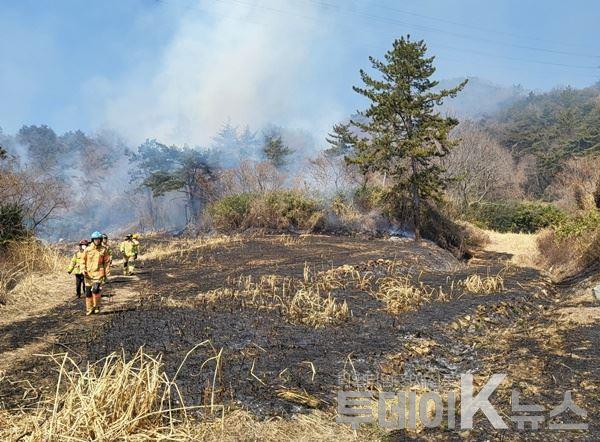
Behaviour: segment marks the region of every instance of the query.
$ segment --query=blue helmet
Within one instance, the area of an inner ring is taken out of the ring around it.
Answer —
[[[102,233],[98,231],[96,231],[91,234],[91,239],[102,239]]]

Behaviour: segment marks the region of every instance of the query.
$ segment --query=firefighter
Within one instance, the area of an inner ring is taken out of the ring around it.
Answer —
[[[102,241],[103,246],[106,248],[110,257],[110,263],[109,263],[112,267],[113,255],[113,251],[111,247],[109,245],[109,239],[107,235],[103,233],[102,236],[103,240]]]
[[[106,248],[102,243],[103,238],[100,232],[96,231],[91,234],[92,243],[84,250],[82,261],[82,270],[85,278],[86,308],[86,315],[96,314],[100,312],[101,288],[102,284],[110,274],[110,257]]]
[[[135,267],[135,260],[137,256],[137,247],[133,240],[132,234],[125,235],[125,240],[120,243],[119,249],[123,256],[123,274],[126,276],[132,275]]]
[[[82,266],[83,253],[89,243],[86,239],[82,239],[79,243],[77,251],[73,255],[69,266],[67,270],[68,274],[74,274],[76,278],[76,294],[77,298],[81,298],[82,295],[85,291],[85,284]]]
[[[112,249],[109,244],[109,239],[107,235],[108,234],[103,233],[102,236],[102,245],[106,248],[110,258],[109,259],[109,267],[112,267],[112,263],[114,254]],[[101,297],[108,298],[112,296],[106,291],[106,289],[107,285],[105,285],[101,293]],[[103,282],[103,283],[108,284],[108,280],[106,277]]]
[[[140,253],[139,247],[140,249],[140,244],[139,240],[140,238],[140,234],[136,233],[135,232],[132,236],[132,241],[133,241],[135,246],[134,253],[134,258],[137,262],[139,251]]]

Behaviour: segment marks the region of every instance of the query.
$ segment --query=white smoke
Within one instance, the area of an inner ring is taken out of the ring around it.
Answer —
[[[202,2],[192,3],[198,7],[182,12],[177,32],[162,54],[158,54],[153,67],[137,67],[128,80],[114,90],[117,95],[108,101],[106,124],[123,134],[130,142],[137,143],[146,138],[156,138],[165,143],[206,145],[226,120],[241,126],[248,124],[256,130],[268,124],[291,125],[315,131],[319,139],[336,119],[343,118],[344,112],[326,97],[310,91],[310,84],[316,80],[314,65],[322,62],[310,52],[326,35],[328,27],[316,20],[306,19],[307,15],[318,18],[319,10],[305,2],[300,15],[284,15],[277,13],[285,2],[270,1],[232,1],[222,2]]]

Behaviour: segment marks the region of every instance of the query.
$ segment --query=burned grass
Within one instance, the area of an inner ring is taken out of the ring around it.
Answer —
[[[586,323],[584,329],[562,320],[560,328],[553,328],[552,313],[558,307],[561,294],[551,291],[535,270],[516,267],[507,270],[497,255],[481,255],[476,263],[466,266],[431,248],[406,242],[317,236],[308,236],[296,244],[284,244],[288,241],[254,237],[228,243],[209,249],[201,248],[144,260],[142,279],[136,289],[142,302],[131,309],[95,318],[56,337],[55,351],[76,352],[79,368],[116,352],[129,361],[143,346],[145,354],[160,361],[166,378],[177,378],[177,390],[187,407],[225,404],[225,416],[195,421],[188,433],[198,440],[254,440],[291,440],[296,430],[299,439],[330,440],[352,438],[351,428],[334,423],[336,394],[349,380],[371,373],[362,387],[380,391],[416,388],[415,379],[446,392],[455,389],[461,373],[472,372],[480,382],[491,373],[504,370],[533,397],[537,394],[556,401],[555,392],[565,387],[577,387],[579,404],[593,410],[594,389],[593,344],[598,328]],[[33,358],[5,373],[11,380],[27,378],[35,386],[47,379],[47,385],[36,393],[45,398],[54,397],[56,373]],[[459,283],[475,274],[483,281],[490,275],[502,275],[503,290],[490,290],[489,294],[472,293]],[[419,432],[419,438],[485,438],[496,434],[485,426],[464,436],[442,429]],[[3,388],[0,381],[0,394],[8,392],[5,405],[13,408],[28,389],[27,384]],[[379,438],[384,434],[364,426],[359,439]],[[11,330],[12,340],[0,344],[4,351],[21,342]],[[218,376],[214,377],[214,362],[215,350],[220,354]],[[190,349],[208,339],[212,346],[201,346],[188,355]],[[339,316],[341,306],[347,306],[348,315]],[[562,376],[551,381],[553,372]]]

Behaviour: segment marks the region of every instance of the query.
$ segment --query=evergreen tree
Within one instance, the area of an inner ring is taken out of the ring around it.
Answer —
[[[456,119],[440,116],[433,106],[442,104],[444,98],[455,96],[465,85],[466,81],[452,89],[435,91],[438,82],[430,79],[435,71],[433,64],[434,57],[426,57],[426,44],[422,41],[412,42],[409,36],[394,41],[392,49],[385,54],[385,62],[369,57],[373,67],[381,74],[379,79],[374,78],[361,69],[360,74],[365,87],[354,87],[355,91],[371,100],[369,108],[359,114],[365,121],[351,121],[363,133],[356,141],[356,153],[350,160],[360,166],[363,173],[378,172],[387,175],[393,183],[391,190],[394,199],[399,200],[408,194],[412,202],[413,221],[416,241],[420,238],[422,200],[436,200],[445,184],[443,170],[436,159],[445,155],[455,143],[448,138],[449,131],[459,123]]]
[[[287,164],[287,157],[292,154],[292,150],[285,145],[280,134],[274,131],[265,135],[263,147],[262,149],[264,157],[269,161],[277,168],[281,168]]]
[[[255,157],[257,151],[260,146],[259,140],[257,140],[256,133],[251,131],[249,126],[247,124],[244,129],[239,136],[240,154],[241,158]]]
[[[229,167],[236,165],[240,158],[240,145],[238,137],[238,131],[237,127],[231,124],[231,120],[228,120],[221,128],[213,138],[211,146],[213,152],[212,156],[217,162]]]
[[[188,147],[168,146],[153,140],[146,140],[130,158],[130,162],[135,166],[132,180],[141,182],[141,186],[150,190],[153,197],[158,197],[174,191],[182,192],[185,196],[186,202],[186,219],[188,223],[197,222],[202,208],[211,195],[216,178],[215,169],[211,164],[206,151]]]
[[[341,123],[333,126],[333,132],[328,134],[325,141],[331,146],[324,151],[325,155],[332,157],[345,156],[350,154],[355,146],[353,141],[354,137],[350,129],[351,124],[349,123],[345,124]]]
[[[65,152],[65,148],[58,138],[55,132],[51,128],[46,125],[37,126],[35,125],[28,126],[24,125],[17,134],[16,139],[19,143],[27,148],[30,162],[39,169],[58,172],[61,157]]]

